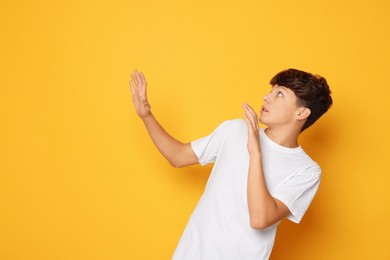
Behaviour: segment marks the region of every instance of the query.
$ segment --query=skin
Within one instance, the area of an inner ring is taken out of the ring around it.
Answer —
[[[247,192],[248,205],[250,216],[250,222],[253,229],[264,229],[276,223],[289,215],[290,211],[284,203],[277,199],[271,196],[266,185],[262,164],[262,156],[260,147],[259,130],[258,121],[268,126],[266,133],[269,138],[280,145],[291,148],[298,147],[298,138],[300,130],[309,114],[309,109],[299,106],[294,92],[287,88],[276,85],[272,87],[271,92],[264,96],[264,107],[268,110],[260,110],[260,120],[252,107],[246,103],[243,104],[244,111],[243,114],[248,126],[248,151],[250,155],[250,161],[248,173]]]
[[[298,138],[300,130],[310,113],[309,109],[298,105],[296,97],[292,90],[276,85],[272,87],[271,92],[264,96],[264,105],[268,111],[260,111],[260,119],[249,104],[243,102],[243,114],[248,126],[248,151],[250,155],[250,160],[248,176],[247,196],[251,227],[258,230],[267,228],[290,214],[290,212],[286,205],[277,199],[271,196],[265,183],[260,145],[258,121],[268,126],[266,133],[269,138],[275,142],[283,146],[292,148],[298,146]],[[145,77],[142,72],[135,71],[131,74],[132,80],[129,81],[132,94],[132,98],[135,109],[138,115],[142,120],[151,138],[158,149],[162,154],[170,163],[173,167],[182,167],[199,163],[198,159],[191,146],[190,143],[182,143],[167,133],[154,116],[147,98],[147,83]]]
[[[132,93],[132,98],[135,109],[138,115],[142,120],[152,140],[160,152],[169,162],[173,166],[178,168],[199,163],[196,155],[193,151],[190,143],[183,143],[175,139],[168,133],[165,130],[156,119],[151,111],[151,107],[148,101],[146,92],[147,84],[145,77],[142,72],[140,73],[135,69],[134,72],[131,76],[134,81],[130,80],[130,85]]]

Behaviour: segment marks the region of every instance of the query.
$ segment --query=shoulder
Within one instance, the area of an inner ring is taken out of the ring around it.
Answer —
[[[239,136],[244,136],[248,133],[246,121],[242,119],[229,119],[231,120],[226,120],[219,124],[215,130],[214,131],[215,134],[222,137],[227,138],[235,138]]]
[[[221,123],[219,127],[221,128],[232,129],[247,129],[247,125],[245,121],[246,120],[240,119],[229,119],[231,120],[226,120]]]
[[[301,171],[301,174],[309,175],[314,178],[320,178],[321,176],[322,170],[319,164],[314,161],[310,158],[310,162],[306,168]]]
[[[320,175],[322,171],[321,166],[307,153],[301,146],[300,151],[297,155],[298,155],[297,160],[298,161],[300,162],[302,167],[302,171],[311,173],[315,175]]]

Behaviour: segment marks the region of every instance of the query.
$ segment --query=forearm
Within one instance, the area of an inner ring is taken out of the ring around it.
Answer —
[[[250,154],[250,159],[248,175],[247,197],[251,224],[252,227],[264,227],[269,225],[269,222],[273,215],[276,211],[277,205],[274,199],[270,194],[266,185],[264,174],[262,166],[262,158],[261,153]]]
[[[155,145],[163,156],[168,160],[170,164],[176,167],[179,165],[180,155],[183,148],[184,144],[174,138],[168,133],[165,130],[156,119],[150,111],[150,114],[142,119],[147,130],[151,138]]]

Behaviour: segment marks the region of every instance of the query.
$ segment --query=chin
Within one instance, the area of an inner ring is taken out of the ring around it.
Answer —
[[[259,120],[260,123],[264,125],[268,125],[266,121],[265,119],[264,121],[264,119],[260,117]]]
[[[273,126],[272,122],[262,119],[259,118],[259,122],[267,128],[270,128],[271,126],[272,124]]]

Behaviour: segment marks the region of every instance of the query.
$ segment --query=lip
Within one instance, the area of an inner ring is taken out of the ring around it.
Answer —
[[[268,109],[264,106],[262,106],[261,112],[269,112]]]

